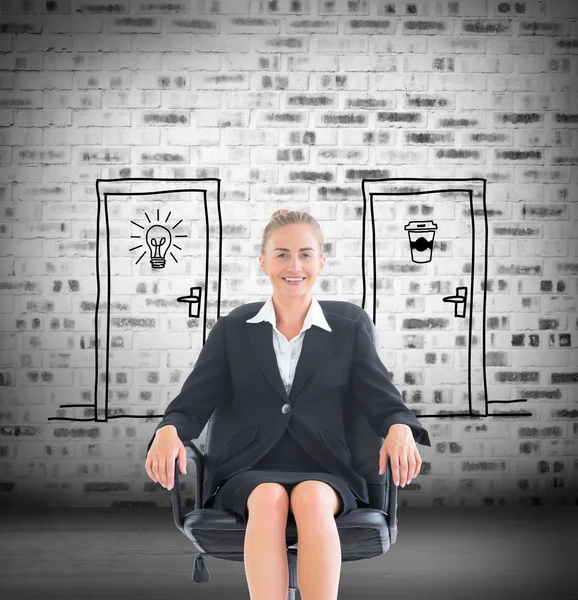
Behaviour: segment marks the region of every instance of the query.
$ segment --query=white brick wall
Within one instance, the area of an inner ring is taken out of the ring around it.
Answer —
[[[445,333],[431,353],[449,360],[447,373],[436,372],[438,404],[419,401],[429,371],[422,352],[404,364],[405,343],[420,343],[420,331],[402,329],[403,313],[422,318],[429,299],[412,293],[413,276],[387,269],[402,259],[400,248],[386,238],[403,205],[384,207],[377,225],[381,291],[388,304],[378,324],[382,357],[405,399],[431,434],[432,448],[418,447],[424,463],[420,477],[398,494],[400,505],[577,504],[578,382],[578,250],[576,238],[578,210],[578,3],[570,0],[535,1],[321,0],[202,0],[170,4],[117,2],[112,5],[83,2],[0,2],[0,504],[37,494],[45,504],[107,506],[120,501],[169,503],[169,495],[146,476],[144,450],[158,418],[93,420],[73,422],[48,418],[66,414],[59,404],[90,404],[94,379],[94,305],[96,297],[96,179],[129,177],[220,178],[224,260],[221,314],[246,301],[266,298],[271,286],[256,269],[262,231],[272,211],[283,206],[311,211],[323,228],[329,258],[316,297],[361,301],[361,179],[383,177],[486,178],[489,237],[486,347],[488,388],[502,400],[525,398],[526,402],[497,405],[505,412],[522,408],[532,416],[453,419],[446,414],[461,409],[450,385],[452,365],[461,366]],[[185,352],[193,347],[174,298],[187,290],[156,291],[128,252],[114,264],[118,281],[115,318],[153,319],[155,335],[140,337],[130,325],[120,324],[110,330],[113,345],[127,351],[112,368],[115,412],[161,414],[186,377],[195,358]],[[456,257],[467,260],[467,242],[456,238],[452,246]],[[184,257],[173,273],[190,273],[191,259]],[[122,254],[122,234],[115,233],[114,250]],[[444,206],[450,219],[454,207],[449,198]],[[146,303],[167,300],[165,309]],[[162,330],[159,309],[168,312]]]

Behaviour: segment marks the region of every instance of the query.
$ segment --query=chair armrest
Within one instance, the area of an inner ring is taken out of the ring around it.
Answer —
[[[397,535],[397,527],[398,523],[397,514],[397,498],[398,486],[394,484],[391,463],[391,459],[389,456],[386,472],[386,484],[388,487],[388,509],[387,513],[388,517],[388,525],[390,541],[391,545],[395,543]]]
[[[204,456],[192,441],[187,440],[182,442],[185,447],[187,463],[191,460],[195,461],[196,468],[195,509],[202,506],[203,468],[204,460]],[[176,526],[182,533],[186,535],[184,527],[184,518],[181,506],[181,501],[179,475],[178,458],[175,459],[174,480],[174,484],[171,493],[171,499],[173,518]]]

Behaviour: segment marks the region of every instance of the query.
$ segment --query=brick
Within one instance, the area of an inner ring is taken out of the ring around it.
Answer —
[[[250,14],[250,0],[219,0],[218,4],[212,0],[198,0],[198,8],[199,14],[224,14],[228,15],[245,14]]]
[[[309,75],[302,73],[278,74],[262,74],[256,73],[251,75],[251,81],[250,86],[252,89],[277,90],[310,90]]]
[[[8,35],[3,35],[5,36],[0,36],[0,52],[5,53],[11,52],[12,50],[13,41],[13,37]]]
[[[102,68],[102,55],[97,53],[77,52],[63,54],[63,53],[56,54],[52,53],[47,53],[44,57],[42,67],[44,71],[56,71],[99,70]]]
[[[41,148],[27,147],[20,147],[16,152],[14,158],[14,163],[37,164],[70,163],[70,148],[51,148],[45,146]]]
[[[165,23],[163,32],[174,34],[184,33],[188,34],[195,33],[208,33],[217,34],[221,33],[222,29],[220,20],[195,17],[191,18],[182,16],[174,18]]]
[[[569,39],[564,37],[559,38],[555,37],[545,40],[546,54],[556,54],[573,55],[578,53],[578,38],[573,38]]]
[[[522,203],[521,208],[521,215],[523,219],[538,220],[569,220],[569,205],[567,204],[548,205],[540,204],[530,204]]]
[[[323,111],[316,114],[315,124],[319,127],[332,127],[336,126],[343,127],[367,127],[368,123],[366,114],[361,112],[347,111],[348,112],[330,111]]]
[[[144,151],[140,153],[135,162],[141,164],[162,163],[180,163],[189,164],[192,160],[196,163],[200,162],[198,155],[198,151],[189,149],[163,147],[163,148],[156,150]]]
[[[59,127],[71,125],[71,111],[64,109],[48,109],[50,110],[34,111],[17,111],[15,117],[15,124],[24,127],[43,127],[54,126]]]
[[[220,128],[237,127],[241,127],[245,128],[249,126],[249,122],[250,116],[249,111],[222,111],[215,113],[215,111],[202,109],[203,110],[196,110],[193,114],[196,121],[200,126],[201,123],[203,127],[216,127]]]
[[[97,4],[90,2],[82,2],[75,3],[75,11],[82,14],[121,14],[129,12],[129,2],[126,0],[120,0],[122,1],[117,1],[113,4],[109,4],[105,3]],[[145,5],[141,5],[139,10],[142,11]]]
[[[496,164],[503,163],[507,163],[512,161],[521,162],[525,164],[531,163],[536,164],[544,164],[544,153],[540,150],[496,150],[494,152],[493,162]]]
[[[362,19],[343,19],[343,32],[346,34],[357,34],[364,33],[386,35],[392,35],[395,31],[395,22],[389,19],[371,19],[366,18]]]
[[[574,1],[568,0],[554,0],[548,4],[548,15],[553,18],[574,19],[578,18],[578,9]]]
[[[180,146],[184,145],[193,146],[215,146],[221,144],[221,135],[225,133],[216,128],[209,128],[195,127],[195,136],[191,137],[190,132],[185,129],[172,129],[165,131],[159,132],[159,136],[162,132],[163,139],[167,145]]]
[[[244,35],[237,35],[217,36],[200,34],[196,34],[191,41],[190,49],[186,50],[195,53],[199,52],[206,53],[215,53],[218,55],[222,53],[242,54],[251,52],[250,40],[250,36]]]
[[[88,108],[101,109],[101,93],[92,91],[67,93],[59,92],[52,92],[44,91],[44,108],[79,108],[84,109]]]
[[[160,33],[161,29],[161,20],[151,16],[124,16],[114,17],[114,16],[106,19],[105,31],[115,34],[134,33]]]
[[[131,80],[129,74],[121,72],[96,72],[86,71],[86,72],[73,73],[74,88],[79,89],[91,89],[95,90],[106,89],[130,89],[131,85]]]
[[[43,18],[42,29],[42,33],[70,33],[74,34],[95,33],[103,32],[103,18],[92,15],[80,15],[72,14],[69,16],[51,15]]]
[[[8,34],[21,35],[38,34],[43,30],[42,25],[42,21],[40,17],[27,16],[20,18],[13,18],[4,20],[0,25],[0,34]]]
[[[435,89],[441,91],[468,91],[472,90],[477,91],[485,91],[487,87],[488,87],[484,78],[478,75],[470,75],[446,73],[437,73],[429,77],[435,86]]]
[[[130,148],[108,148],[104,149],[100,148],[83,148],[77,147],[74,152],[74,164],[80,164],[84,163],[93,164],[106,164],[113,163],[130,164]]]
[[[552,169],[536,167],[532,168],[525,168],[518,176],[518,180],[522,183],[568,183],[570,180],[570,171],[567,169]]]
[[[518,27],[518,36],[530,35],[535,36],[539,35],[550,36],[567,36],[569,33],[569,25],[567,21],[556,21],[538,20],[534,21],[526,20],[521,20],[517,23]]]
[[[169,109],[195,109],[216,108],[221,106],[223,100],[221,93],[217,91],[211,92],[207,91],[197,92],[169,90],[165,90],[160,93],[161,102],[160,106]]]
[[[131,117],[130,113],[122,111],[90,110],[76,110],[74,114],[75,121],[75,125],[79,127],[127,127],[131,125]]]
[[[47,72],[43,73],[27,72],[17,74],[15,80],[17,88],[23,90],[56,89],[72,89],[72,72]]]
[[[317,148],[315,154],[317,164],[336,164],[334,163],[345,164],[347,163],[352,164],[367,164],[369,160],[369,150],[366,148]]]
[[[318,14],[343,15],[353,14],[360,15],[369,15],[371,7],[370,0],[357,0],[353,1],[349,0],[321,0],[317,5]]]
[[[529,112],[519,113],[497,112],[493,114],[495,126],[506,127],[514,126],[518,127],[522,126],[537,127],[543,125],[543,114],[540,112]]]
[[[79,52],[94,52],[111,53],[114,57],[118,65],[118,60],[117,53],[129,53],[131,50],[131,40],[129,36],[121,36],[104,31],[96,34],[85,33],[81,36],[74,36],[74,49]],[[103,62],[106,58],[106,54],[103,54]],[[123,61],[128,57],[123,57]],[[59,40],[62,36],[58,36]]]
[[[9,91],[0,91],[0,109],[14,108],[18,109],[27,108],[42,108],[42,95],[37,92],[20,91],[13,90]]]
[[[178,36],[174,35],[170,36],[143,33],[132,37],[130,50],[140,53],[141,52],[154,53],[173,52],[180,53],[184,52],[188,53],[197,49],[192,47],[192,43],[189,36]],[[201,33],[199,36],[195,36],[195,42],[200,37],[204,37]]]
[[[230,33],[234,34],[241,33],[257,33],[262,34],[281,33],[281,19],[257,16],[240,16],[221,20],[221,31],[224,33]]]
[[[544,147],[548,146],[553,148],[557,146],[572,146],[572,133],[570,130],[564,131],[560,130],[552,131],[518,130],[513,132],[508,132],[508,134],[513,136],[516,141],[516,145],[520,147],[530,146],[534,148],[540,146]]]
[[[456,132],[456,139],[459,145],[472,146],[490,146],[494,147],[499,146],[512,146],[514,143],[514,132],[510,131],[503,132],[483,131],[470,132],[466,131]]]
[[[363,73],[350,72],[346,74],[313,74],[311,79],[315,90],[368,90],[368,75]]]
[[[419,112],[400,112],[376,111],[376,124],[387,124],[390,126],[401,126],[406,127],[423,126],[424,120],[424,115]]]
[[[339,21],[335,19],[325,18],[288,18],[284,20],[284,29],[287,34],[295,34],[304,32],[311,33],[330,33],[337,34],[339,30]]]
[[[363,36],[359,38],[351,36],[347,37],[318,34],[315,38],[314,42],[311,46],[311,52],[328,53],[336,52],[341,54],[346,52],[351,53],[367,52],[368,44],[367,39]]]
[[[214,146],[216,147],[200,148],[198,150],[198,159],[200,164],[228,164],[247,165],[251,164],[251,152],[249,148],[238,147],[224,148]]]
[[[281,67],[281,56],[276,54],[268,56],[259,54],[245,55],[240,55],[226,54],[221,58],[217,56],[207,57],[214,59],[213,61],[203,58],[202,66],[204,71],[220,71],[222,69],[226,71],[279,71]]]
[[[73,385],[72,371],[68,369],[56,370],[47,370],[20,370],[17,374],[17,385],[22,387],[33,386],[44,386],[48,385],[69,386]]]
[[[489,35],[512,35],[512,26],[509,20],[503,19],[463,19],[460,24],[460,33],[464,34]]]

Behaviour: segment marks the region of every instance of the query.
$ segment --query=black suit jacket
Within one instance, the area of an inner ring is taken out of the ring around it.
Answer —
[[[431,447],[428,434],[412,411],[407,408],[378,354],[359,306],[359,318],[354,319],[324,311],[331,333],[314,325],[305,331],[302,350],[288,397],[279,371],[272,338],[272,326],[269,322],[245,323],[262,308],[262,304],[239,308],[231,314],[219,318],[211,330],[194,366],[178,395],[171,401],[155,431],[168,424],[174,425],[181,441],[197,439],[214,411],[218,411],[211,423],[211,447],[215,449],[211,457],[206,455],[206,477],[203,487],[203,508],[224,479],[247,469],[269,451],[288,428],[304,449],[332,473],[342,478],[363,502],[368,503],[367,482],[352,469],[343,420],[343,408],[346,402],[360,402],[374,432],[385,438],[392,424],[403,423],[409,426],[417,443]],[[375,468],[377,474],[380,456],[375,456]],[[147,447],[147,454],[154,438],[154,434]]]

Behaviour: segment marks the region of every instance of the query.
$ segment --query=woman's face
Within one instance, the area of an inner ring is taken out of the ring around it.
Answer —
[[[295,297],[309,296],[315,282],[325,263],[325,257],[320,255],[319,243],[311,227],[304,224],[291,224],[274,231],[269,239],[266,251],[266,256],[260,256],[259,260],[263,270],[269,277],[274,289],[273,296]],[[296,278],[302,278],[301,282],[295,283],[288,282],[285,278]]]

